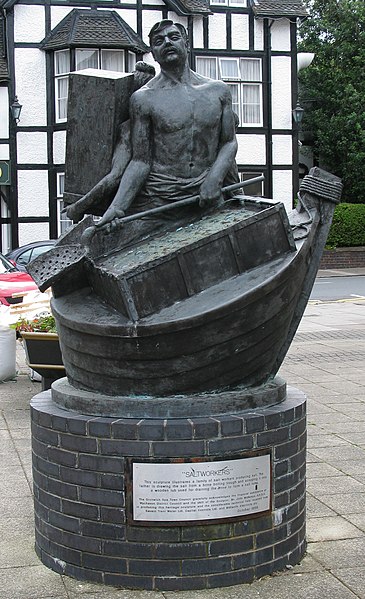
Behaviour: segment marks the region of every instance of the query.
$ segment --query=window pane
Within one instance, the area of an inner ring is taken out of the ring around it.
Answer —
[[[241,78],[245,81],[261,81],[261,60],[251,59],[241,59],[240,62]]]
[[[211,0],[211,4],[229,5],[228,4],[228,0]]]
[[[235,84],[229,83],[229,87],[232,97],[232,107],[233,111],[239,118],[239,122],[241,122],[240,108],[239,89],[239,83]]]
[[[135,68],[136,60],[136,55],[132,52],[128,51],[128,72],[133,72]]]
[[[263,190],[262,188],[263,182],[258,182],[253,184],[249,185],[242,190],[245,195],[258,196],[263,196]],[[246,172],[240,172],[239,175],[241,181],[245,181],[262,175],[262,173]]]
[[[219,59],[220,71],[221,78],[224,80],[229,79],[240,79],[238,59],[229,59],[224,58]]]
[[[242,119],[243,123],[248,124],[259,124],[261,121],[261,85],[252,85],[242,84],[241,93],[242,91]]]
[[[55,52],[55,75],[68,73],[70,70],[70,54],[69,50],[62,50],[64,51],[59,51]]]
[[[217,69],[216,58],[204,57],[196,57],[196,72],[203,76],[214,79],[217,79]]]
[[[99,65],[98,64],[98,50],[90,50],[86,49],[84,50],[76,50],[76,71],[88,68],[93,68],[97,69]]]
[[[17,261],[17,263],[23,266],[27,265],[31,259],[32,249],[28,249],[30,250],[27,250],[18,256]]]
[[[57,101],[56,104],[57,112],[56,116],[57,120],[65,120],[67,117],[67,111],[68,89],[68,77],[64,77],[56,79],[56,97]]]
[[[101,68],[107,70],[121,72],[123,73],[125,71],[124,64],[124,51],[102,50],[101,55]]]

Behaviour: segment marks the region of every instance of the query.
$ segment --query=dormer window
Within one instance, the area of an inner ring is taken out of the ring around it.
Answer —
[[[117,50],[84,48],[77,49],[73,50],[59,50],[54,53],[55,85],[55,118],[56,122],[65,122],[67,118],[68,78],[69,72],[78,71],[89,68],[100,69],[120,72],[123,73],[132,72],[136,62],[136,55],[132,52],[124,50]]]
[[[91,68],[101,69],[126,73],[133,71],[137,59],[142,59],[143,55],[149,51],[148,47],[132,28],[114,11],[110,10],[82,9],[73,9],[44,39],[40,45],[43,50],[54,53],[55,99],[55,122],[64,122],[67,118],[68,77],[70,72]]]

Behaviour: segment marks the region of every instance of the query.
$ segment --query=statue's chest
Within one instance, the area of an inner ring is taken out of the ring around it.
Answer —
[[[220,121],[221,115],[221,104],[219,98],[210,98],[196,90],[192,89],[179,88],[178,90],[161,90],[153,107],[153,116],[154,126],[161,131],[172,132],[187,129],[195,128],[199,131],[208,127],[217,127]]]

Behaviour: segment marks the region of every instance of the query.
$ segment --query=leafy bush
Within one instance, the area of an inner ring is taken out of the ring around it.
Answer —
[[[360,204],[340,203],[335,210],[334,215],[327,242],[327,247],[331,248],[338,247],[348,247],[365,246],[365,204]]]
[[[11,328],[13,328],[20,334],[23,332],[42,332],[57,333],[56,324],[53,315],[45,314],[36,317],[32,319],[28,319],[21,317],[18,320],[14,325],[11,325]]]

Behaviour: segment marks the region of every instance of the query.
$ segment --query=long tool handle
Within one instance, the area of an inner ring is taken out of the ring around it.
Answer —
[[[132,214],[118,219],[119,223],[121,224],[139,219],[144,217],[149,216],[192,204],[196,203],[200,199],[199,195],[193,197],[181,200],[168,204],[154,208],[145,211]],[[264,180],[264,176],[260,176],[244,181],[233,184],[222,188],[222,193],[225,193],[237,190],[247,186]],[[101,229],[104,227],[100,227]]]

